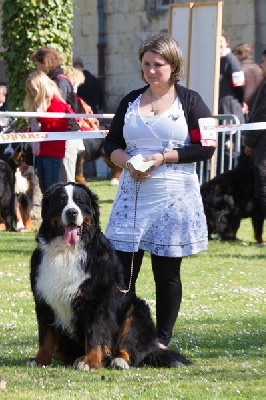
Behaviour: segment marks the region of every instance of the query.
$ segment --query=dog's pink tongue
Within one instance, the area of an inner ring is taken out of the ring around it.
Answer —
[[[77,243],[78,239],[78,231],[76,226],[74,225],[70,225],[65,228],[64,241],[69,245],[74,245]]]

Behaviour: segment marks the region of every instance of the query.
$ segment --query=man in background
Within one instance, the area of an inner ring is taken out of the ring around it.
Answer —
[[[219,99],[219,105],[218,114],[235,114],[239,119],[240,123],[244,123],[244,116],[248,111],[247,105],[244,101],[244,96],[245,78],[239,61],[235,55],[231,52],[229,38],[227,33],[223,31],[220,40],[220,76]]]
[[[238,59],[240,61],[241,67],[244,73],[245,79],[246,84],[244,88],[244,102],[247,102],[248,107],[251,111],[254,99],[254,95],[259,87],[263,79],[262,71],[259,65],[254,61],[253,56],[253,51],[251,45],[245,43],[241,43],[233,48],[232,52]]]

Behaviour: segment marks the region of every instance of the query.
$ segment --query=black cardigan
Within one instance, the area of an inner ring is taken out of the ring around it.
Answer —
[[[179,163],[187,163],[206,160],[211,158],[214,153],[215,148],[207,146],[202,146],[199,140],[199,132],[198,119],[212,117],[211,113],[197,92],[188,89],[178,84],[176,84],[177,93],[182,105],[188,126],[189,132],[194,143],[188,146],[182,148],[178,148]],[[121,101],[118,107],[111,124],[109,132],[105,139],[104,148],[105,153],[109,158],[114,150],[121,149],[126,150],[126,144],[123,135],[124,117],[126,113],[129,103],[134,101],[138,96],[146,90],[149,86],[146,86],[140,89],[135,90],[126,95]]]

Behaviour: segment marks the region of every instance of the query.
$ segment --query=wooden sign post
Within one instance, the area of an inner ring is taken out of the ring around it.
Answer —
[[[184,80],[179,83],[198,92],[201,96],[214,115],[218,114],[219,87],[220,67],[220,39],[222,28],[222,11],[223,1],[217,1],[215,2],[204,2],[196,3],[192,2],[180,5],[172,4],[169,7],[169,33],[179,44],[182,50],[184,57],[186,74]],[[212,158],[210,178],[214,177],[214,161]]]

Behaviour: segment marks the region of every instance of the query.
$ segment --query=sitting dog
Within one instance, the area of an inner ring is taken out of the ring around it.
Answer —
[[[106,366],[122,369],[127,369],[131,366],[149,365],[157,367],[174,367],[190,363],[185,357],[174,351],[160,349],[157,342],[156,331],[148,305],[131,291],[125,290],[121,265],[112,246],[100,229],[98,198],[85,185],[76,183],[58,183],[49,188],[44,194],[42,202],[42,220],[37,237],[37,247],[32,254],[30,278],[35,302],[39,333],[39,349],[34,359],[28,361],[28,366],[45,366],[50,364],[53,357],[67,363],[73,363],[78,370],[94,370]]]
[[[33,207],[33,200],[35,187],[37,178],[34,167],[25,164],[24,159],[25,155],[23,146],[20,144],[15,147],[8,145],[0,145],[0,158],[7,163],[12,175],[12,179],[10,179],[10,185],[12,182],[12,193],[15,193],[9,198],[10,207],[15,207],[15,217],[12,218],[12,230],[17,230],[30,231],[34,230],[31,215]],[[10,230],[10,225],[2,218],[2,225],[3,229]]]
[[[263,237],[262,239],[264,219],[262,208],[258,199],[256,198],[254,190],[254,173],[252,160],[244,154],[240,154],[238,165],[233,169],[217,176],[213,179],[201,185],[201,193],[205,212],[207,220],[209,240],[213,234],[218,234],[221,239],[226,240],[236,240],[237,231],[243,218],[251,218],[253,227],[255,240],[259,243],[263,243]]]
[[[21,220],[21,228],[25,231],[31,231],[35,229],[32,222],[31,213],[33,209],[33,205],[34,193],[36,182],[36,174],[33,166],[29,166],[23,163],[21,166],[17,167],[15,174],[15,196],[17,215],[17,219],[19,215],[19,220],[17,223],[17,229],[20,229],[19,223]]]

